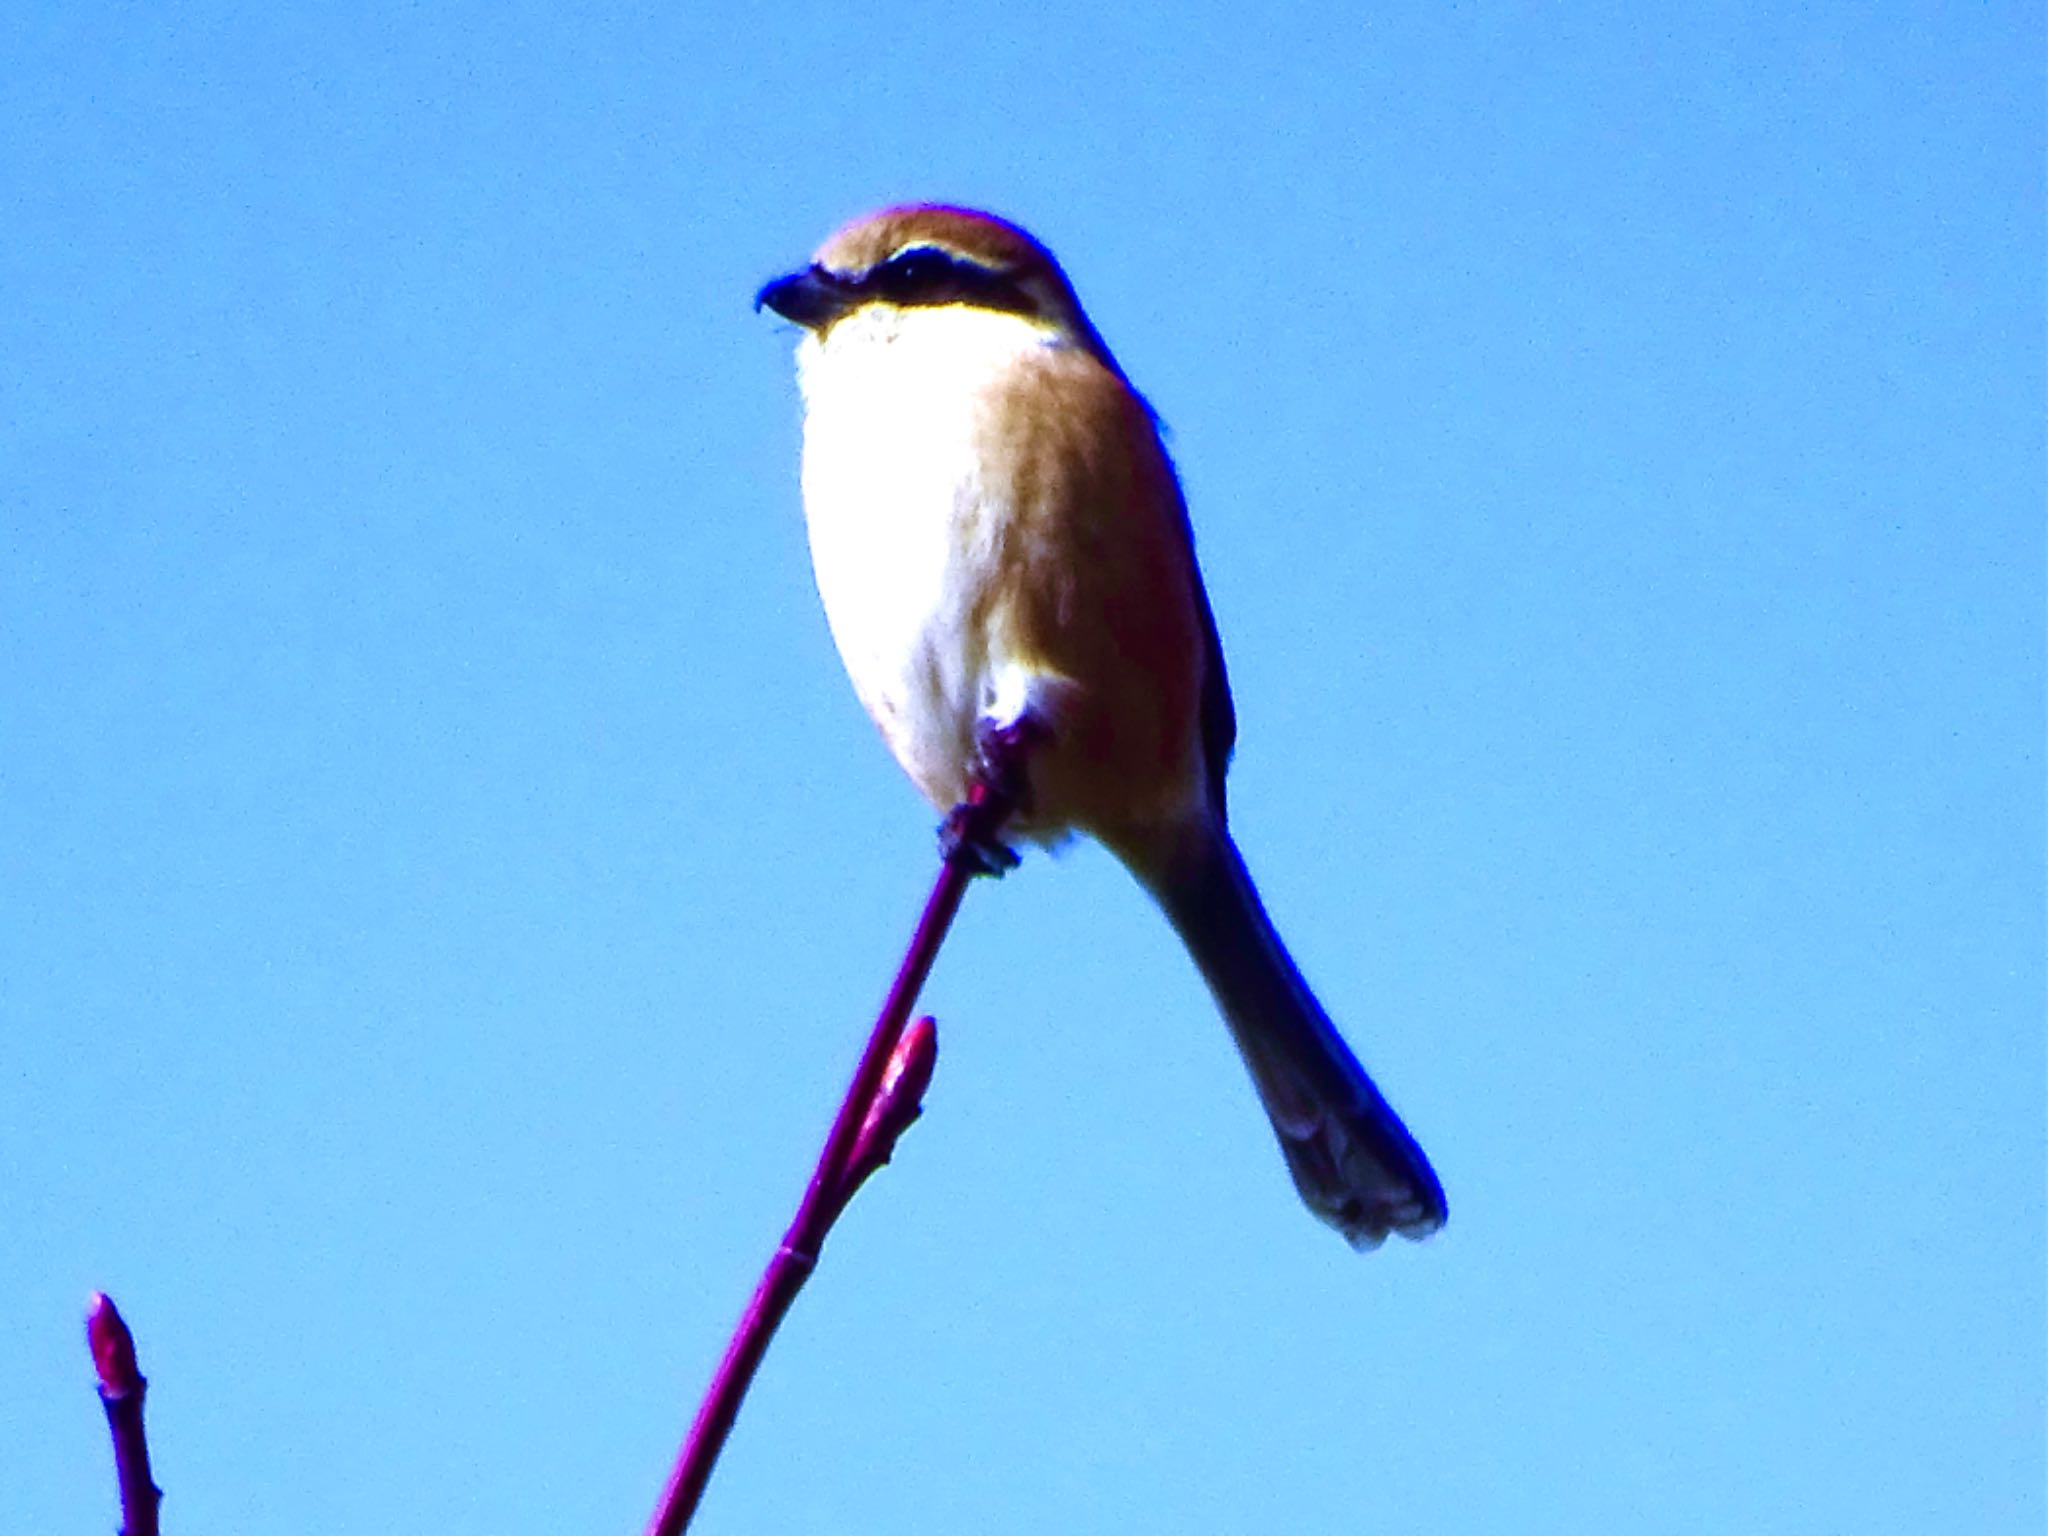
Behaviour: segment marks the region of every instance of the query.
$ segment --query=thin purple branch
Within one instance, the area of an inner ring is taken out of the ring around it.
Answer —
[[[153,1482],[143,1416],[147,1380],[139,1370],[132,1333],[110,1298],[103,1293],[95,1293],[88,1304],[87,1334],[112,1439],[123,1517],[122,1536],[158,1536],[161,1492]]]
[[[1020,785],[1027,739],[996,740],[996,760],[948,820],[948,852],[797,1212],[761,1278],[704,1398],[648,1527],[646,1536],[677,1536],[687,1528],[773,1333],[814,1268],[831,1227],[866,1177],[888,1160],[896,1139],[916,1117],[935,1061],[936,1037],[928,1019],[906,1034],[904,1027],[972,877],[990,868],[986,857],[1014,806],[1011,786]]]

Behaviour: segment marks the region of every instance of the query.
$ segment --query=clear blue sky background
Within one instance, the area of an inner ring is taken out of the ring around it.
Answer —
[[[803,1177],[932,869],[930,821],[851,700],[809,587],[789,335],[748,300],[849,214],[909,195],[992,205],[1041,232],[1174,434],[1245,725],[1232,803],[1241,841],[1300,960],[1438,1161],[1454,1216],[1436,1241],[1359,1258],[1302,1213],[1192,968],[1113,862],[1085,847],[974,894],[930,993],[944,1048],[928,1116],[855,1209],[769,1360],[700,1522],[706,1532],[2040,1532],[2044,1515],[2043,576],[2043,35],[2039,6],[843,5],[13,8],[0,38],[0,1530],[110,1530],[113,1485],[78,1322],[89,1289],[110,1289],[140,1330],[171,1526],[191,1533],[634,1531]]]

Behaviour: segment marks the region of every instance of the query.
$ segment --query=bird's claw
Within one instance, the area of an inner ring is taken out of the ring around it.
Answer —
[[[976,823],[984,819],[979,806],[971,802],[965,802],[951,810],[940,824],[938,837],[941,855],[946,862],[964,864],[972,874],[1000,877],[1021,862],[1019,855],[999,838],[977,827]]]
[[[1050,736],[1040,720],[1027,713],[1005,724],[985,719],[977,727],[968,799],[948,813],[939,830],[940,846],[945,859],[966,863],[975,873],[1000,876],[1020,863],[1019,856],[998,835],[1001,825],[1030,808],[1029,753]]]

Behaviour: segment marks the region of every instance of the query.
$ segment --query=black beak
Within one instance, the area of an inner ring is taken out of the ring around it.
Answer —
[[[766,308],[808,329],[819,330],[846,312],[857,301],[848,283],[827,269],[815,265],[769,282],[760,289],[755,298],[756,311]]]

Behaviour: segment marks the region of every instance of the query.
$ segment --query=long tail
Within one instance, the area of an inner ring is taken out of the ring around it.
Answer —
[[[1438,1229],[1446,1218],[1445,1194],[1424,1153],[1365,1072],[1300,975],[1267,915],[1228,830],[1208,816],[1182,828],[1164,852],[1127,861],[1161,906],[1188,948],[1223,1013],[1278,1137],[1295,1184],[1308,1208],[1361,1249],[1377,1247],[1391,1231],[1416,1240]]]

